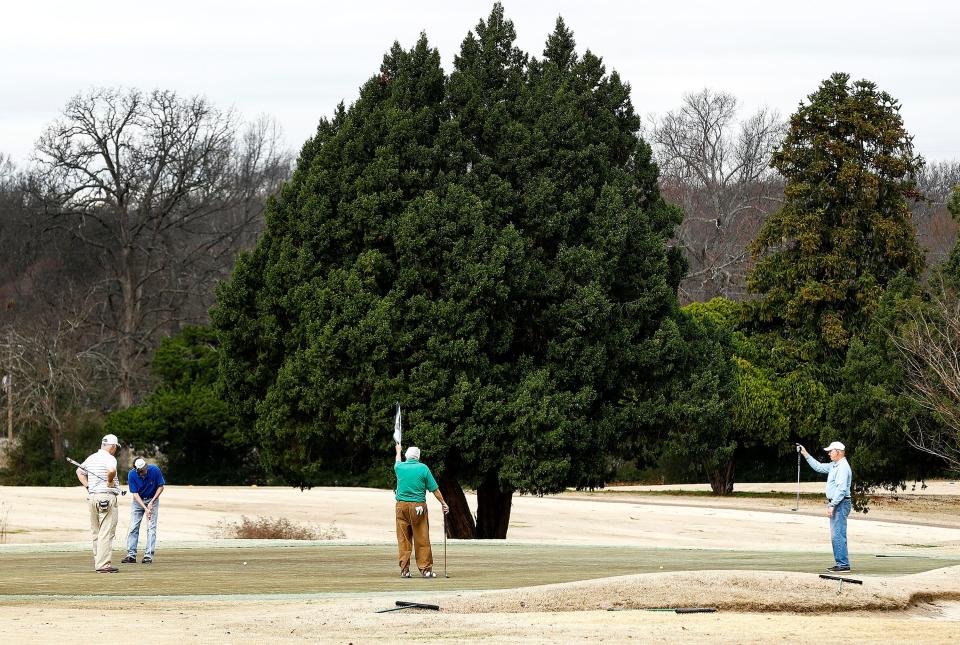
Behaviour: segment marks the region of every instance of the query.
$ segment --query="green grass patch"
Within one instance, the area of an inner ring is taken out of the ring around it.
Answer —
[[[457,542],[448,545],[450,579],[443,579],[443,546],[434,544],[435,569],[441,578],[400,580],[394,545],[339,545],[251,547],[239,548],[158,548],[154,564],[118,564],[124,553],[115,551],[114,562],[122,572],[108,575],[93,573],[92,556],[87,552],[49,553],[4,553],[0,560],[0,595],[75,595],[158,596],[264,594],[347,593],[405,591],[444,591],[509,588],[640,573],[701,570],[767,570],[818,573],[833,562],[828,554],[799,552],[760,552],[514,544],[499,542]],[[853,554],[856,575],[886,575],[907,574],[960,564],[960,559],[936,558],[885,558]]]

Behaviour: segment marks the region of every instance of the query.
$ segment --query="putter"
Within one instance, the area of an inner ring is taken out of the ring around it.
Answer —
[[[67,461],[86,473],[90,476],[97,477],[99,480],[104,481],[102,477],[90,471],[78,462],[68,457],[66,459]],[[124,497],[128,492],[121,490],[120,493]],[[109,483],[110,482],[104,482]]]
[[[796,502],[795,506],[791,511],[798,511],[799,507],[800,491],[800,479],[801,457],[800,448],[799,443],[796,447],[797,457],[797,489]]]
[[[447,570],[447,540],[446,517],[446,513],[442,513],[443,517],[443,523],[444,545],[444,578],[449,578]]]

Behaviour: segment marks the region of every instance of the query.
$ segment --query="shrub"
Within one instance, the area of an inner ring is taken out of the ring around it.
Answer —
[[[304,540],[333,540],[346,538],[344,532],[332,523],[327,528],[317,528],[293,523],[286,518],[271,518],[262,516],[254,519],[242,516],[240,522],[233,523],[222,520],[215,526],[214,533],[216,537],[233,539],[281,539]]]

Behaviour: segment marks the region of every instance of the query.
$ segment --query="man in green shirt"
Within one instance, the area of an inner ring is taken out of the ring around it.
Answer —
[[[396,442],[396,456],[394,469],[397,479],[396,496],[396,526],[401,574],[403,578],[411,577],[409,569],[412,548],[415,547],[417,565],[424,578],[434,578],[432,551],[429,535],[428,513],[426,502],[426,491],[430,491],[440,503],[445,514],[450,511],[429,468],[420,462],[420,450],[416,447],[409,447],[405,453],[406,461],[401,458],[402,446]]]

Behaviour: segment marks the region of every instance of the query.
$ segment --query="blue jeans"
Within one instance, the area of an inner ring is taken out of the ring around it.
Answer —
[[[851,511],[852,507],[852,503],[850,499],[843,499],[834,509],[833,513],[830,518],[830,524],[832,545],[836,566],[850,567],[847,543],[847,518]]]
[[[139,531],[141,522],[145,514],[145,510],[138,504],[134,501],[132,505],[129,531],[127,544],[128,548],[128,556],[135,558],[137,553]],[[147,540],[146,549],[144,553],[145,557],[153,558],[156,546],[156,534],[158,518],[159,500],[153,503],[152,515],[149,521],[147,529]],[[144,503],[149,505],[152,500],[144,499]]]

